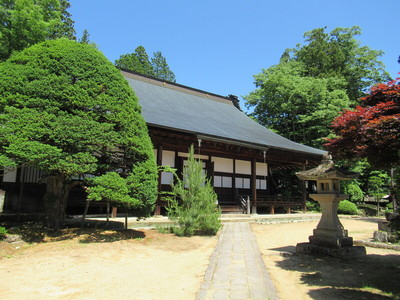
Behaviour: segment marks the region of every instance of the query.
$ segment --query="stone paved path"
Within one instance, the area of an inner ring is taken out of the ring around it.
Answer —
[[[232,300],[236,299],[240,300],[249,299],[255,300],[260,299],[278,299],[276,295],[275,290],[263,261],[257,244],[254,236],[248,223],[225,223],[219,238],[218,243],[210,259],[209,265],[204,278],[204,281],[197,295],[197,300],[207,300],[211,299]]]

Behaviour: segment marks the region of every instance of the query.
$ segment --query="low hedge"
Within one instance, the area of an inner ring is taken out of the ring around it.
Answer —
[[[339,214],[353,215],[357,215],[358,214],[358,210],[357,205],[347,200],[344,200],[339,202],[338,211]]]

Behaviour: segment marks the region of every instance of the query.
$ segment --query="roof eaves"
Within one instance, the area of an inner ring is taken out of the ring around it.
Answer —
[[[296,150],[286,148],[267,145],[258,144],[254,143],[249,143],[228,138],[209,135],[203,133],[187,130],[169,127],[156,124],[147,123],[148,126],[150,126],[169,130],[178,131],[195,135],[197,139],[201,139],[209,141],[221,142],[224,143],[239,146],[262,151],[268,151],[269,149],[273,149],[285,151],[295,153],[301,153],[313,156],[321,156],[326,152],[321,149],[322,154],[315,153],[311,153],[306,151]]]

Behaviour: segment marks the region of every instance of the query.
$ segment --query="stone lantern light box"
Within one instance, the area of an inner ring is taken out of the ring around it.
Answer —
[[[358,177],[358,173],[348,171],[342,168],[335,166],[330,155],[325,154],[321,164],[315,168],[309,170],[297,172],[297,177],[302,180],[311,180],[316,181],[317,189],[317,193],[308,195],[312,199],[319,202],[322,213],[320,221],[317,226],[313,231],[313,235],[309,237],[309,243],[303,243],[297,244],[296,252],[301,253],[313,253],[338,257],[349,256],[356,256],[365,254],[365,247],[354,247],[352,238],[348,236],[348,231],[345,230],[338,217],[337,210],[340,201],[348,198],[349,195],[341,194],[340,180],[350,180]]]

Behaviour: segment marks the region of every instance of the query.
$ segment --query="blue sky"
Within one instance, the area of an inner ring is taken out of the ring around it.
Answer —
[[[161,51],[175,75],[178,83],[222,95],[234,94],[240,97],[247,95],[254,90],[253,75],[277,63],[284,50],[303,42],[303,33],[316,28],[327,26],[329,31],[337,27],[350,27],[356,24],[362,28],[362,35],[357,38],[362,44],[376,50],[382,50],[386,53],[381,59],[392,77],[396,77],[400,69],[397,59],[400,54],[399,0],[376,1],[368,0],[288,0],[284,1],[256,0],[139,0],[70,0],[71,5],[70,12],[75,23],[75,28],[79,38],[85,28],[89,31],[91,41],[95,42],[108,59],[113,62],[122,54],[131,53],[137,46],[143,45],[150,57],[156,51]]]

